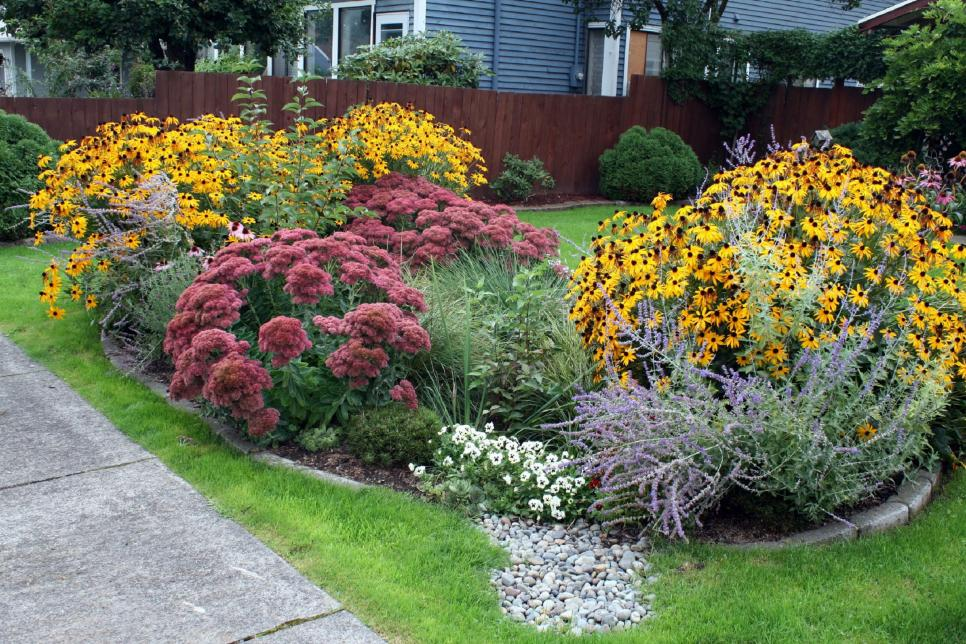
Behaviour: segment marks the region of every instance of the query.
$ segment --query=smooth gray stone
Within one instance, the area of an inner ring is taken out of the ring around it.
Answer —
[[[0,489],[7,487],[128,463],[152,457],[148,453],[114,428],[109,421],[63,382],[48,372],[37,372],[0,378]]]
[[[799,533],[783,539],[781,543],[795,545],[816,545],[850,540],[855,539],[858,535],[857,527],[838,522],[835,522],[810,530]]]
[[[909,516],[909,508],[901,503],[887,502],[880,505],[854,515],[849,520],[858,528],[860,536],[865,536],[885,531],[908,522]]]
[[[286,628],[256,639],[254,642],[264,642],[275,644],[376,644],[384,643],[383,639],[370,630],[353,615],[346,611],[341,611],[332,615]]]
[[[339,609],[339,603],[307,580],[238,525],[218,514],[200,494],[154,459],[0,491],[0,642],[228,642],[261,633],[293,620],[312,617]]]
[[[20,374],[34,372],[44,370],[37,363],[31,360],[10,340],[4,336],[0,335],[0,388],[3,387],[2,377],[14,374]]]
[[[895,495],[888,500],[896,502],[906,505],[909,509],[910,518],[920,513],[928,503],[931,497],[933,485],[925,473],[920,473],[913,477],[906,478],[900,486]]]

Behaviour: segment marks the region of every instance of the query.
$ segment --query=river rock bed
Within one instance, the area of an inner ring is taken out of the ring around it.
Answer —
[[[511,619],[531,624],[540,630],[568,631],[575,634],[626,629],[650,617],[654,595],[641,593],[638,581],[653,582],[655,577],[645,577],[651,566],[642,557],[646,544],[643,540],[630,545],[611,541],[598,526],[581,520],[569,526],[540,524],[530,520],[484,515],[482,519],[483,528],[498,544],[510,553],[510,568],[493,571],[492,580],[499,592],[502,611]]]

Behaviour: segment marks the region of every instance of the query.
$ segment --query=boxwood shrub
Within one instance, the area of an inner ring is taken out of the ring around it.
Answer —
[[[46,133],[43,129],[18,115],[9,114],[0,110],[0,240],[7,241],[21,239],[28,236],[28,209],[15,207],[27,204],[30,193],[39,188],[37,160],[41,155],[56,155],[57,145]]]
[[[659,192],[669,193],[676,198],[683,198],[693,191],[703,178],[704,173],[701,163],[692,149],[675,133],[659,127],[647,131],[642,126],[633,126],[621,136],[616,146],[604,152],[599,159],[601,194],[610,199],[649,203]]]

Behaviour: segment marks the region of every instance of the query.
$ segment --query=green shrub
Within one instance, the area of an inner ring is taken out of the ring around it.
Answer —
[[[504,171],[491,184],[492,188],[502,200],[512,202],[520,202],[527,201],[534,193],[537,186],[549,190],[555,187],[554,179],[544,166],[543,162],[537,156],[525,161],[516,155],[508,153],[503,158]]]
[[[21,239],[29,235],[27,208],[23,207],[29,199],[29,194],[40,188],[41,185],[37,178],[38,171],[37,162],[41,155],[56,155],[58,145],[38,126],[17,115],[8,114],[0,110],[0,240],[14,240]]]
[[[217,59],[205,59],[197,61],[195,65],[195,71],[205,73],[228,73],[240,75],[254,75],[261,74],[265,68],[265,59],[255,57],[247,58],[242,56],[238,48],[233,48],[221,53]]]
[[[433,441],[437,436],[442,424],[438,415],[428,408],[422,407],[413,410],[401,403],[394,402],[382,407],[364,409],[350,420],[345,430],[346,444],[350,451],[364,461],[386,466],[395,464],[424,463],[431,459],[434,449]]]
[[[335,428],[324,426],[317,426],[317,427],[300,432],[295,439],[298,444],[306,450],[313,453],[327,450],[336,447],[340,444],[341,440],[340,434]]]
[[[660,127],[647,131],[643,127],[633,126],[621,136],[616,146],[604,152],[599,161],[600,173],[600,191],[606,198],[648,203],[660,192],[668,193],[677,198],[685,197],[697,187],[704,174],[701,164],[693,150],[675,133]]]
[[[426,85],[477,88],[481,77],[493,74],[485,65],[481,54],[471,52],[465,48],[460,38],[452,33],[441,31],[429,36],[422,34],[412,34],[399,38],[393,38],[371,47],[365,48],[342,59],[337,70],[340,78],[358,80],[381,81]]]
[[[862,121],[856,121],[841,125],[830,130],[834,143],[844,146],[852,150],[856,159],[864,164],[890,168],[895,168],[899,162],[900,155],[885,141],[869,136]]]
[[[447,425],[464,424],[478,427],[488,420],[494,422],[499,432],[524,432],[534,437],[542,424],[562,421],[571,415],[573,407],[571,399],[576,386],[590,387],[591,363],[569,318],[564,298],[567,283],[546,262],[523,267],[505,255],[495,254],[487,256],[463,255],[446,266],[435,265],[421,272],[414,283],[425,295],[428,308],[421,321],[431,337],[431,350],[418,357],[410,377],[416,383],[421,399],[441,416]]]
[[[128,80],[128,90],[131,96],[135,98],[146,98],[154,96],[155,88],[156,71],[152,63],[144,62],[138,62],[131,67]]]
[[[963,108],[966,98],[966,7],[961,0],[941,0],[927,7],[923,14],[925,21],[922,25],[912,25],[893,38],[887,40],[885,57],[886,73],[877,84],[883,94],[866,113],[865,124],[869,139],[881,141],[897,156],[910,149],[931,148],[948,145],[952,153],[966,147],[966,121],[963,117]]]

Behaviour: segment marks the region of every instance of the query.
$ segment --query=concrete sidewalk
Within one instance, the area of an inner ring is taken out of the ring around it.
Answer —
[[[11,342],[0,334],[0,642],[229,642],[254,639],[276,644],[302,642],[383,642],[329,596],[235,523],[219,515],[203,497],[142,448],[132,442],[58,378],[28,358]]]

